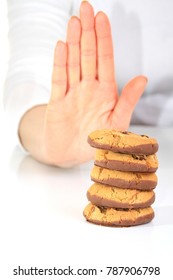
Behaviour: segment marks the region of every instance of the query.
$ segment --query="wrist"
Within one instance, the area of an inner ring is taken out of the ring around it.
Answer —
[[[46,110],[46,105],[39,105],[32,108],[25,113],[20,122],[19,127],[19,132],[18,130],[19,137],[21,144],[25,150],[29,152],[33,157],[40,161],[43,161],[44,155],[43,150],[43,143],[44,138],[43,140],[44,131],[43,133],[44,123],[44,118]]]

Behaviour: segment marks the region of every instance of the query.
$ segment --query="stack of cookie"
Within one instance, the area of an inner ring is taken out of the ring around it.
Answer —
[[[88,141],[91,146],[96,148],[95,163],[91,173],[91,178],[95,183],[88,189],[87,196],[90,202],[84,210],[84,217],[90,222],[102,225],[113,226],[130,226],[142,224],[150,222],[154,216],[154,212],[151,206],[155,199],[155,194],[153,190],[157,184],[157,177],[155,173],[158,167],[158,162],[156,154],[158,148],[158,144],[156,140],[145,135],[138,135],[127,131],[107,130],[99,130],[89,134]]]

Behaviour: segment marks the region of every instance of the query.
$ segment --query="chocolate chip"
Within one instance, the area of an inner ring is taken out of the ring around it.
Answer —
[[[149,138],[147,135],[141,135],[139,136]]]
[[[102,206],[98,206],[98,207],[100,211],[100,212],[105,214],[107,212],[107,208]]]
[[[132,156],[133,158],[138,160],[142,160],[146,159],[146,156],[144,155],[138,155],[132,154]]]
[[[129,133],[126,131],[121,131],[122,134],[124,134],[128,135]]]
[[[125,211],[123,212],[128,211],[130,210],[127,208],[114,208],[118,211]]]

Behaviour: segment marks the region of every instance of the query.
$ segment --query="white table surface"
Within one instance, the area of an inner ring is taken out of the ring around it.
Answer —
[[[156,200],[153,206],[155,213],[155,218],[150,224],[126,228],[113,228],[94,225],[86,222],[82,214],[84,208],[87,203],[86,192],[91,184],[90,173],[93,162],[69,169],[54,168],[40,164],[22,152],[19,147],[14,147],[5,130],[1,137],[1,155],[0,159],[1,173],[1,193],[0,197],[1,229],[1,252],[3,265],[1,271],[4,279],[65,279],[61,276],[36,276],[13,276],[13,270],[19,266],[23,268],[37,267],[42,268],[65,268],[69,266],[75,269],[82,268],[95,268],[99,271],[97,276],[66,276],[67,279],[137,279],[137,276],[122,276],[107,275],[107,266],[130,266],[141,267],[145,266],[160,267],[162,273],[158,276],[140,276],[139,279],[172,279],[173,251],[173,128],[132,127],[131,131],[149,135],[157,138],[160,145],[158,156],[160,164],[157,173],[159,180],[156,190]]]

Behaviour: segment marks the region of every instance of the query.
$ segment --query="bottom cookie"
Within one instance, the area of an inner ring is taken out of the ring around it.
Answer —
[[[154,217],[154,212],[152,208],[151,207],[134,209],[124,209],[108,208],[104,207],[96,206],[91,203],[89,203],[85,208],[83,213],[86,220],[92,223],[105,226],[126,227],[130,226],[134,226],[144,224],[150,222]]]

